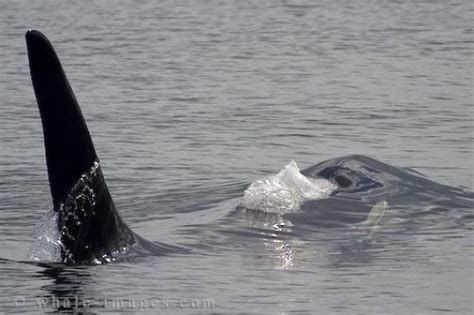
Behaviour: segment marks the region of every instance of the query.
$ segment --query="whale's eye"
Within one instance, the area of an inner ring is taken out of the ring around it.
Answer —
[[[338,175],[334,178],[336,182],[341,188],[346,188],[351,186],[352,185],[352,181],[348,178],[344,176],[340,175]]]

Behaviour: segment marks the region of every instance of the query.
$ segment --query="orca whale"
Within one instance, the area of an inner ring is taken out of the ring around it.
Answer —
[[[145,240],[132,231],[123,221],[117,211],[105,181],[101,166],[80,108],[64,72],[58,57],[50,41],[40,31],[30,30],[26,33],[27,48],[32,82],[42,122],[48,174],[54,210],[57,214],[57,225],[60,237],[61,262],[67,264],[102,264],[130,257],[145,255],[159,255],[188,252],[190,249]],[[312,221],[327,225],[331,223],[344,224],[364,221],[377,202],[386,197],[386,188],[383,184],[365,177],[336,161],[319,164],[301,172],[306,176],[312,178],[325,178],[335,183],[339,189],[329,199],[309,202],[302,205],[302,209],[310,209],[308,217],[304,218],[305,222]],[[347,197],[357,193],[362,196],[364,189],[370,198],[357,199]],[[357,212],[352,211],[357,203],[361,206]],[[379,193],[376,188],[381,188]],[[352,210],[344,213],[348,209]]]
[[[164,255],[174,253],[189,253],[190,249],[146,240],[135,233],[125,224],[118,213],[106,184],[99,159],[94,148],[89,132],[79,106],[56,53],[48,39],[40,31],[30,30],[26,34],[27,49],[32,82],[42,121],[47,168],[54,212],[57,216],[56,222],[59,233],[60,261],[65,264],[101,264],[118,261],[132,257],[151,255]],[[424,187],[431,187],[433,193],[449,191],[449,187],[436,184],[405,171],[361,155],[353,155],[323,162],[301,171],[302,176],[312,179],[323,179],[332,183],[335,188],[327,198],[308,200],[301,205],[301,211],[285,214],[293,223],[327,227],[363,223],[374,216],[376,223],[387,208],[387,203],[394,195],[402,196],[406,199],[418,192],[417,198],[426,195]],[[458,194],[453,191],[452,199]]]

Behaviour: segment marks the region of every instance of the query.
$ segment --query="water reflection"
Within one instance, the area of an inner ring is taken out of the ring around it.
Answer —
[[[293,223],[289,220],[284,219],[281,215],[257,210],[245,209],[239,209],[242,213],[247,226],[257,229],[259,234],[258,241],[261,241],[265,245],[265,250],[275,269],[284,270],[291,270],[295,265],[297,257],[295,255],[295,251],[294,247],[298,245],[299,241],[297,238],[292,235],[292,231]]]
[[[38,264],[42,269],[36,272],[35,277],[43,279],[50,279],[51,283],[40,287],[43,293],[36,298],[38,305],[42,310],[49,309],[56,312],[91,313],[91,308],[96,308],[101,305],[87,293],[87,288],[94,280],[89,267],[66,267],[60,264]]]

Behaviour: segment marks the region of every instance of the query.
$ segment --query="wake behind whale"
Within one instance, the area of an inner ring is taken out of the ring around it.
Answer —
[[[42,33],[33,30],[25,33],[32,81],[42,120],[48,173],[54,210],[47,215],[31,254],[33,259],[55,261],[67,264],[102,264],[140,256],[188,253],[193,249],[148,241],[136,234],[123,222],[116,208],[109,191],[87,127],[75,97],[52,45]],[[445,198],[456,201],[462,207],[469,203],[463,191],[436,184],[419,176],[367,157],[356,155],[326,161],[301,171],[293,161],[278,174],[255,182],[248,187],[237,210],[249,213],[271,213],[290,221],[295,225],[326,227],[369,223],[374,224],[378,223],[386,211],[390,211],[392,205],[412,198],[420,202],[424,198],[432,201],[441,191]]]

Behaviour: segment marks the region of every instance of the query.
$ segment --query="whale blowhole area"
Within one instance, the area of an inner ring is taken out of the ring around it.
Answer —
[[[299,210],[304,201],[324,199],[328,197],[337,187],[335,184],[323,178],[310,178],[303,175],[300,171],[296,162],[292,160],[278,174],[254,181],[245,191],[240,206],[246,209],[258,210],[272,213],[283,214]]]

